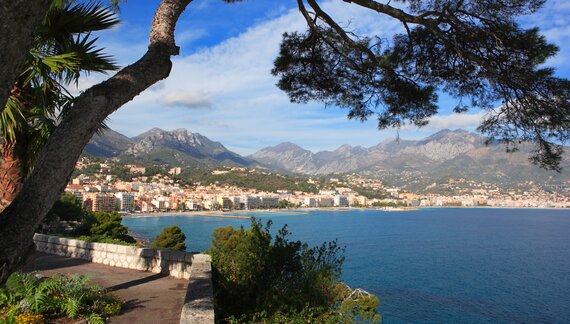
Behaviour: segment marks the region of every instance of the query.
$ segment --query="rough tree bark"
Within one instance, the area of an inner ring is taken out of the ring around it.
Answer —
[[[2,0],[0,3],[0,66],[0,111],[4,109],[11,87],[22,70],[26,55],[32,44],[36,30],[38,29],[52,1],[53,0]]]
[[[21,190],[23,176],[23,167],[22,162],[15,151],[15,143],[9,144],[5,142],[0,144],[0,189],[0,213],[14,200]]]
[[[174,30],[179,17],[191,0],[162,0],[155,14],[150,33],[150,41],[148,50],[143,57],[133,64],[124,68],[108,80],[92,87],[78,97],[74,106],[49,139],[42,151],[31,174],[25,182],[19,195],[0,215],[0,282],[4,282],[11,272],[17,269],[33,249],[33,234],[65,186],[84,147],[104,119],[113,112],[155,83],[169,75],[172,64],[169,57],[178,54],[179,48],[175,45]]]
[[[13,84],[22,70],[26,55],[33,43],[34,37],[43,20],[52,0],[13,0],[0,2],[0,41],[0,72],[0,112],[4,109]],[[20,191],[22,175],[21,162],[14,152],[14,146],[1,143],[4,148],[0,157],[0,213],[9,204]]]

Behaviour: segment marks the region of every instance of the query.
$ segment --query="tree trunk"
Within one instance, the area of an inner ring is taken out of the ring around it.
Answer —
[[[12,0],[0,2],[0,16],[3,20],[0,24],[0,68],[0,111],[3,111],[14,84],[22,70],[26,56],[33,43],[36,31],[40,27],[52,0]],[[15,152],[15,144],[8,144],[2,140],[2,158],[0,166],[0,213],[16,198],[22,187],[23,175],[23,166],[20,159]]]
[[[2,148],[2,159],[0,162],[0,213],[12,202],[19,193],[21,189],[24,177],[22,169],[23,165],[20,159],[15,152],[15,143],[8,144],[4,142],[1,144]]]
[[[8,98],[10,89],[21,72],[27,53],[32,45],[35,34],[41,23],[52,1],[53,0],[2,0],[0,3],[0,76],[0,112],[4,109],[6,102]]]
[[[192,0],[162,0],[155,14],[150,33],[150,42],[148,50],[144,56],[135,63],[126,67],[106,81],[92,87],[76,98],[76,103],[51,135],[39,156],[31,174],[25,181],[19,196],[0,215],[0,283],[5,281],[11,272],[15,271],[20,264],[25,261],[25,254],[33,244],[32,240],[34,232],[64,188],[84,147],[106,117],[156,82],[167,77],[171,69],[170,57],[179,53],[174,41],[174,29],[180,15]]]

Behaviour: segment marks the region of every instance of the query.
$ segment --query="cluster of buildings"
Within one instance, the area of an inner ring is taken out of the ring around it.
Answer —
[[[395,188],[385,187],[381,181],[356,175],[347,176],[343,178],[329,178],[317,194],[295,191],[279,190],[275,193],[259,192],[254,189],[246,189],[224,185],[209,185],[181,186],[168,176],[181,173],[180,168],[169,169],[168,174],[149,177],[139,176],[129,182],[117,180],[114,176],[106,175],[91,177],[81,175],[70,182],[65,190],[74,194],[82,203],[84,208],[93,211],[150,212],[213,210],[240,210],[297,207],[319,208],[334,207],[371,207],[392,205],[416,207],[472,207],[479,206],[502,207],[517,207],[570,208],[570,201],[567,195],[559,193],[549,193],[537,188],[526,191],[520,190],[505,191],[490,185],[475,185],[469,188],[460,183],[451,183],[450,186],[457,186],[454,194],[427,194],[421,195]],[[370,198],[358,193],[357,188],[363,188],[370,192],[382,193],[382,198]],[[141,174],[145,172],[143,168],[131,165],[132,172]],[[213,170],[212,175],[227,171]],[[315,179],[306,179],[310,183],[316,183]]]
[[[135,181],[131,182],[113,181],[103,184],[80,177],[72,180],[65,190],[72,193],[81,201],[84,208],[93,211],[100,211],[145,212],[143,213],[177,210],[237,210],[282,208],[289,207],[347,207],[353,205],[366,205],[366,197],[358,196],[348,196],[329,192],[317,194],[309,194],[302,192],[291,193],[284,190],[277,193],[258,192],[252,189],[249,190],[235,187],[211,185],[207,186],[197,186],[190,188],[182,188],[167,177],[157,176],[150,183]]]

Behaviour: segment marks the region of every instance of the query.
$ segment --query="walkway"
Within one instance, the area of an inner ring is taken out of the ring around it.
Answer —
[[[140,324],[147,323],[151,324],[159,323],[170,324],[179,323],[181,311],[188,282],[187,280],[171,278],[166,275],[113,267],[98,264],[79,259],[73,259],[55,255],[36,252],[34,256],[30,259],[24,269],[25,272],[37,271],[47,276],[57,273],[67,273],[88,275],[92,278],[90,282],[94,284],[98,284],[109,289],[126,301],[121,315],[111,318],[110,323],[133,323]]]

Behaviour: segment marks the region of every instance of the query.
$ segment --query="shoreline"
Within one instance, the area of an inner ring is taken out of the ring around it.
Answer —
[[[225,215],[226,212],[217,211],[209,212],[199,211],[194,212],[167,212],[145,213],[133,213],[121,216],[124,218],[139,218],[158,217],[181,216],[188,216],[209,217],[224,218],[245,219],[250,219],[251,217],[237,215],[233,215],[229,214]]]
[[[430,206],[426,207],[405,207],[383,208],[347,207],[324,207],[308,208],[304,207],[300,208],[274,209],[237,210],[229,211],[188,211],[180,212],[176,211],[170,212],[138,213],[132,213],[121,216],[127,218],[165,217],[170,216],[186,216],[209,217],[221,218],[244,219],[249,219],[254,216],[238,215],[245,213],[269,213],[289,215],[309,215],[310,211],[346,212],[358,210],[375,210],[387,212],[404,212],[417,211],[425,209],[520,209],[543,210],[570,210],[570,208],[544,207],[509,207],[487,206]]]

